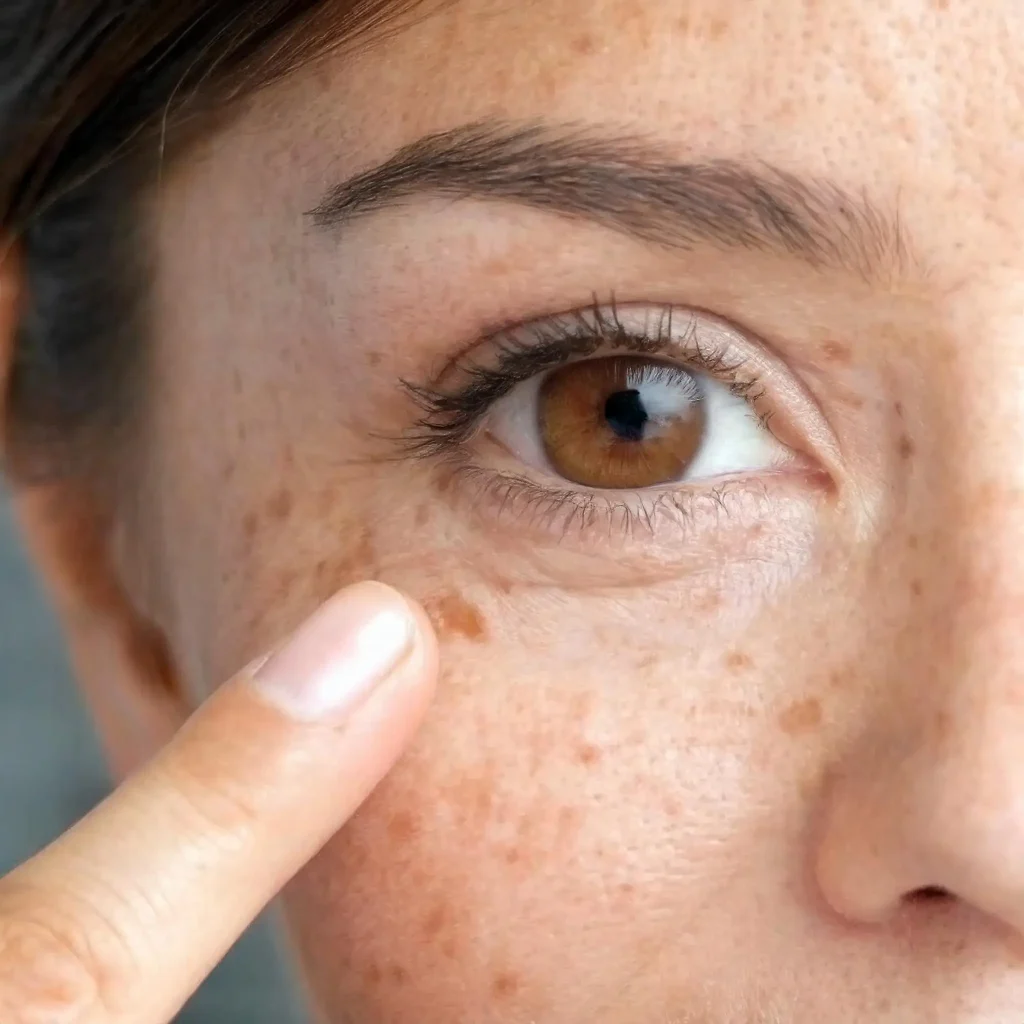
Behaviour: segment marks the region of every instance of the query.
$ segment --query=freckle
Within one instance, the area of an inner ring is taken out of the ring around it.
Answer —
[[[905,434],[901,436],[898,445],[898,455],[904,461],[909,459],[914,453],[914,446],[912,440]]]
[[[391,839],[397,842],[404,843],[415,837],[419,831],[419,825],[413,815],[407,812],[399,811],[392,817],[388,825],[388,834]]]
[[[908,538],[907,545],[910,550],[916,550],[919,546],[919,537],[915,534],[911,534]]]
[[[584,766],[590,767],[598,763],[602,757],[602,751],[596,746],[589,744],[584,744],[577,749],[576,754],[577,762]]]
[[[622,895],[627,896],[633,895],[636,890],[636,886],[632,883],[624,882],[618,884],[618,890]]]
[[[483,641],[486,636],[486,628],[483,618],[477,609],[456,593],[450,593],[424,601],[424,607],[441,637],[460,637],[474,641]]]
[[[722,600],[721,596],[716,593],[710,593],[703,596],[698,603],[697,607],[699,611],[711,613],[721,608]]]
[[[389,975],[393,983],[397,986],[402,986],[406,981],[408,977],[408,973],[405,968],[400,965],[396,964],[390,967],[389,971]]]
[[[415,525],[419,528],[425,526],[430,518],[430,509],[426,504],[422,504],[417,510],[415,518]]]
[[[518,992],[520,988],[520,982],[517,976],[509,972],[501,972],[495,976],[491,989],[495,998],[504,1000],[514,997]]]
[[[457,958],[457,947],[455,941],[452,939],[447,939],[441,946],[442,952],[447,959],[454,960]]]
[[[728,31],[729,26],[727,20],[720,18],[712,20],[709,26],[708,33],[709,40],[718,40],[724,37]]]
[[[287,518],[292,511],[293,503],[292,495],[286,489],[282,489],[272,496],[267,505],[267,510],[269,515],[276,520],[281,521]]]
[[[923,586],[920,580],[916,579],[912,579],[910,586],[910,589],[913,596],[920,597],[923,592]]]
[[[850,673],[844,671],[836,670],[831,673],[829,677],[829,684],[832,689],[836,690],[841,689],[849,685],[851,681]]]
[[[813,731],[820,726],[822,719],[822,709],[820,703],[817,699],[812,698],[794,702],[779,715],[778,720],[779,725],[786,734],[793,736],[802,735]]]
[[[382,972],[380,968],[377,964],[371,964],[365,973],[364,978],[367,985],[373,987],[379,985],[382,979]]]
[[[853,395],[843,395],[838,397],[843,403],[853,409],[858,410],[864,408],[864,401],[861,397]]]
[[[902,419],[904,415],[904,410],[901,402],[895,401],[893,408],[894,412],[898,419]]]
[[[831,362],[847,365],[851,362],[851,351],[848,345],[837,341],[828,341],[823,346],[823,351],[827,360]]]
[[[504,858],[505,862],[510,865],[514,865],[520,862],[521,858],[521,854],[519,850],[513,847],[505,851]]]
[[[442,931],[446,929],[449,923],[450,915],[449,908],[444,904],[439,904],[430,914],[424,922],[423,929],[423,935],[426,940],[434,940]]]
[[[229,481],[234,477],[236,470],[236,463],[233,459],[229,459],[225,465],[222,477],[225,483]]]
[[[637,669],[643,671],[654,667],[658,662],[658,657],[655,655],[648,655],[640,660],[637,664]]]
[[[376,368],[380,366],[382,362],[382,355],[378,352],[370,352],[367,356],[367,363],[372,368]]]
[[[588,56],[594,52],[595,46],[593,38],[588,34],[583,34],[573,39],[572,48],[576,54],[583,56]]]
[[[725,662],[727,668],[733,672],[739,672],[751,669],[754,663],[750,656],[741,651],[734,651],[727,655]]]
[[[259,522],[257,514],[251,511],[243,517],[242,523],[243,535],[247,541],[252,541],[254,538],[258,529]]]
[[[663,805],[663,809],[666,816],[672,818],[676,818],[679,816],[681,808],[677,801],[670,798],[664,801]]]

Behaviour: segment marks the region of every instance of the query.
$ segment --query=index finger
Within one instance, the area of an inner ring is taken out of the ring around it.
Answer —
[[[426,712],[436,676],[436,645],[426,616],[397,593],[378,584],[360,584],[330,600],[270,660],[221,687],[159,756],[62,838],[0,882],[0,1020],[20,1020],[39,991],[54,991],[45,972],[54,972],[73,999],[91,1004],[72,1019],[97,1024],[127,1021],[139,1024],[169,1020],[255,916],[351,815],[392,766]],[[30,941],[3,942],[18,931]]]

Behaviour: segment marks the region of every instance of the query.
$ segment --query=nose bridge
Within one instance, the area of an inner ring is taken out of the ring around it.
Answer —
[[[1007,307],[1009,298],[1024,300],[1019,284],[988,297],[989,306],[1005,313],[980,319],[981,298],[958,309],[955,348],[943,371],[934,374],[929,421],[935,436],[924,447],[931,465],[921,467],[914,501],[931,541],[922,570],[929,580],[941,628],[938,640],[951,669],[976,686],[981,675],[992,685],[1021,673],[1024,663],[1024,314]]]
[[[933,564],[922,568],[930,580],[931,624],[922,637],[932,650],[927,660],[933,678],[932,710],[935,716],[934,734],[941,746],[940,769],[934,776],[953,800],[960,800],[962,815],[980,805],[1015,804],[1006,800],[1005,783],[1011,777],[1024,784],[1024,320],[1014,320],[1022,328],[1012,369],[995,375],[995,366],[1007,364],[1007,350],[971,363],[975,372],[963,371],[951,422],[955,425],[940,445],[949,455],[932,481],[940,493],[932,507],[940,510],[929,517],[934,541],[927,557]],[[964,786],[977,797],[970,801],[968,793],[956,794]]]

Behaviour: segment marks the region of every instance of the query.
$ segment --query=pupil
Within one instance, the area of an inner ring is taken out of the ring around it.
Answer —
[[[631,389],[613,393],[606,400],[604,410],[605,419],[611,428],[621,440],[637,442],[643,440],[645,426],[649,420],[639,391]]]

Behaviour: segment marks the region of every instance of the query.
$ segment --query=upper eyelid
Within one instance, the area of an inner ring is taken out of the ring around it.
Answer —
[[[521,383],[548,370],[607,348],[610,353],[626,351],[654,356],[673,351],[691,365],[729,383],[744,397],[761,384],[759,374],[739,375],[746,362],[741,355],[733,364],[727,360],[728,345],[701,343],[698,325],[702,319],[721,324],[721,319],[710,312],[675,305],[632,303],[620,308],[613,297],[603,305],[595,295],[592,306],[519,323],[487,332],[480,340],[449,362],[434,383],[419,384],[403,380],[402,386],[424,413],[405,436],[404,445],[409,453],[423,456],[445,453],[466,442],[487,409]],[[621,309],[625,312],[645,311],[645,323],[656,317],[656,329],[645,336],[619,319]],[[471,357],[482,348],[492,348],[497,353],[492,365]],[[681,317],[689,318],[690,328],[679,333],[676,326]],[[459,377],[459,386],[444,388],[445,377]],[[728,334],[742,332],[728,324]]]

